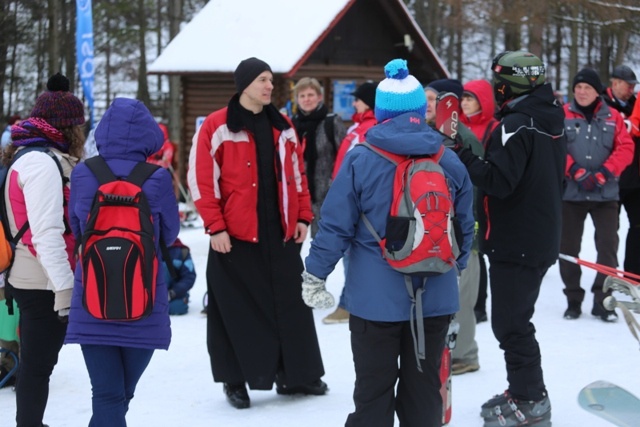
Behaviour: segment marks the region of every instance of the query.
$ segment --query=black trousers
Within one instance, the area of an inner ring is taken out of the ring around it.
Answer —
[[[54,309],[54,292],[45,290],[26,290],[13,288],[11,292],[20,310],[20,359],[16,384],[16,417],[17,427],[41,427],[49,393],[49,379],[58,360],[58,355],[63,343],[66,332],[66,324],[61,323]]]
[[[640,188],[626,189],[620,188],[620,203],[624,208],[627,214],[629,224],[629,228],[627,232],[625,254],[623,267],[625,271],[640,275]]]
[[[597,252],[597,263],[614,268],[617,267],[617,252],[619,243],[618,230],[619,223],[618,202],[610,201],[608,202],[563,202],[562,219],[562,232],[560,249],[561,253],[571,256],[578,257],[580,250],[586,217],[590,215],[593,221],[595,232],[595,245]],[[559,264],[560,273],[565,287],[564,292],[569,302],[583,302],[585,291],[580,287],[581,269],[579,265],[560,259]],[[612,292],[603,293],[603,286],[606,275],[597,273],[591,288],[594,295],[594,304],[601,304],[605,297]]]
[[[394,427],[394,411],[400,422],[400,427],[441,427],[443,410],[441,397],[439,372],[445,340],[452,315],[424,318],[426,357],[421,363],[422,373],[418,371],[409,321],[403,322],[378,322],[365,320],[352,314],[349,321],[352,348],[356,377],[354,393],[355,412],[350,413],[344,427]],[[397,381],[397,396],[395,387]]]
[[[547,395],[541,365],[541,355],[539,346],[535,336],[535,328],[531,321],[538,296],[542,280],[548,268],[531,267],[513,263],[490,260],[490,281],[492,304],[491,324],[495,336],[504,352],[510,394],[519,399],[538,401]]]

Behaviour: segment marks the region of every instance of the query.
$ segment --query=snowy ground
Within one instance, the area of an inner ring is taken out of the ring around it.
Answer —
[[[315,311],[315,319],[326,371],[325,379],[331,390],[325,397],[280,397],[273,391],[250,391],[251,409],[240,411],[232,408],[225,401],[220,384],[213,384],[205,342],[206,319],[200,313],[202,297],[206,289],[205,274],[208,239],[199,228],[182,230],[181,239],[191,247],[199,276],[192,293],[192,308],[187,315],[172,318],[173,340],[169,351],[157,351],[140,382],[128,415],[128,426],[192,427],[217,426],[234,427],[259,425],[263,427],[332,427],[344,425],[347,414],[353,410],[352,397],[354,377],[347,324],[324,326],[320,320],[332,310]],[[561,319],[566,306],[557,265],[550,269],[545,279],[534,319],[542,352],[545,378],[552,402],[554,427],[604,427],[610,424],[580,409],[577,403],[577,394],[584,385],[596,380],[605,379],[618,384],[640,396],[638,343],[633,339],[623,321],[608,325],[587,314],[575,322]],[[453,417],[449,427],[480,427],[479,407],[489,397],[504,390],[506,386],[503,356],[487,322],[477,327],[481,369],[477,372],[453,377]],[[89,380],[78,345],[65,345],[60,355],[60,360],[51,379],[50,397],[44,421],[52,427],[78,427],[87,425],[91,412],[91,394]],[[6,388],[0,390],[1,426],[11,426],[15,411],[14,393]],[[594,262],[593,231],[588,220],[581,257]],[[337,296],[342,286],[342,269],[340,264],[328,280],[328,288]],[[621,225],[621,255],[623,252],[627,225],[624,218]],[[584,271],[583,287],[589,289],[593,271]],[[588,313],[592,306],[588,298],[582,309]],[[307,242],[302,253],[309,251]]]

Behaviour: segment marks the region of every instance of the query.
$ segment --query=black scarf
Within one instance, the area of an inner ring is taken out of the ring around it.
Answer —
[[[592,123],[591,122],[595,113],[596,108],[599,104],[600,99],[598,96],[594,102],[587,106],[582,106],[576,102],[575,104],[578,110],[583,113],[588,123]]]
[[[313,201],[315,192],[315,167],[317,159],[317,155],[316,136],[318,127],[326,117],[328,113],[328,109],[324,104],[320,104],[314,111],[306,114],[300,110],[293,118],[293,122],[301,141],[304,141],[304,159],[306,164],[309,190]]]

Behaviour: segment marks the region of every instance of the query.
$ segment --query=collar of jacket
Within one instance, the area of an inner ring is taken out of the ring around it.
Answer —
[[[238,132],[246,129],[243,123],[241,113],[242,106],[240,104],[239,99],[240,95],[236,93],[229,102],[227,113],[227,125],[230,131],[234,132]],[[264,107],[264,109],[271,124],[276,129],[281,131],[290,128],[289,124],[275,106],[272,103]]]

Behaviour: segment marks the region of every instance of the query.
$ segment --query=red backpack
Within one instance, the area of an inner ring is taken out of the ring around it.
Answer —
[[[152,217],[147,199],[141,188],[143,184],[159,167],[145,162],[137,163],[127,179],[118,179],[101,156],[86,159],[85,163],[98,179],[100,185],[94,198],[82,238],[80,252],[82,266],[83,304],[86,310],[96,318],[106,320],[132,321],[144,318],[151,314],[154,304],[158,266]]]
[[[412,302],[411,329],[417,328],[414,338],[418,369],[422,371],[419,360],[425,358],[425,349],[423,323],[414,321],[422,318],[422,296],[428,277],[443,274],[456,267],[456,260],[460,253],[456,239],[454,209],[454,204],[447,178],[439,162],[444,153],[445,148],[443,144],[437,153],[431,156],[412,157],[391,153],[365,142],[361,144],[396,165],[391,206],[385,229],[385,238],[380,237],[370,222],[362,212],[361,217],[365,225],[378,242],[382,250],[382,256],[394,269],[404,274],[406,287]],[[416,276],[421,277],[423,285],[415,291],[412,278]]]
[[[408,157],[388,152],[365,142],[363,144],[384,158],[396,165],[391,207],[386,226],[384,239],[379,236],[367,218],[363,215],[364,224],[380,244],[384,258],[394,269],[407,275],[426,277],[445,273],[454,268],[460,252],[456,242],[454,230],[454,205],[447,179],[439,162],[445,150],[443,145],[434,156],[420,157]]]

